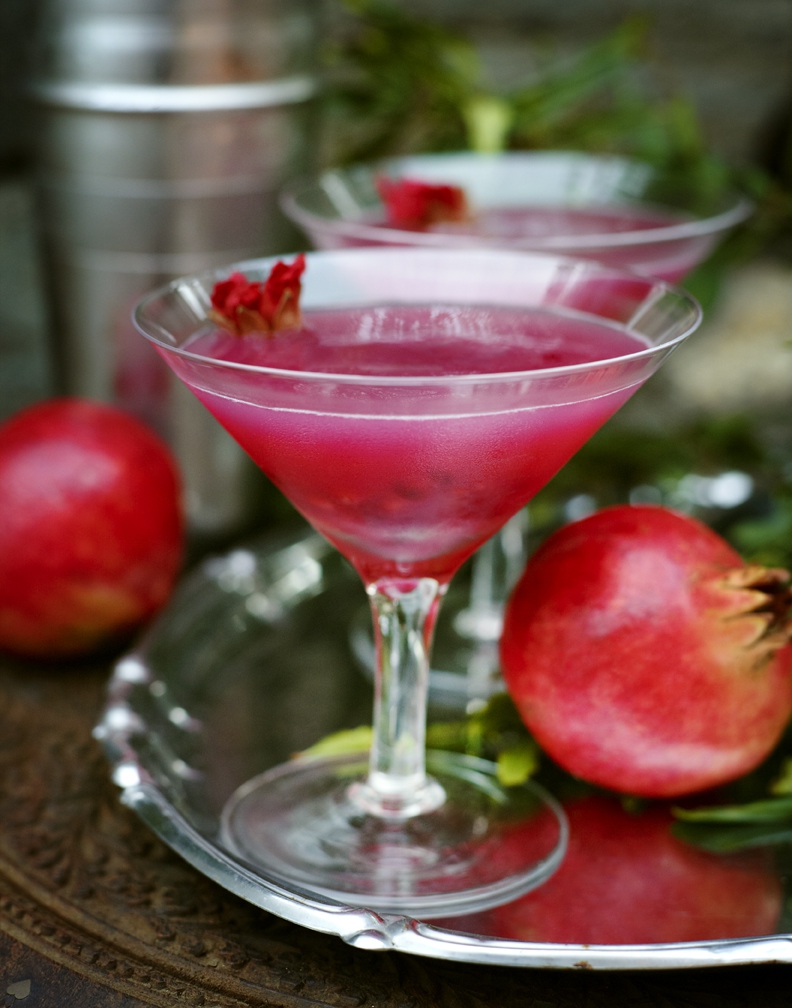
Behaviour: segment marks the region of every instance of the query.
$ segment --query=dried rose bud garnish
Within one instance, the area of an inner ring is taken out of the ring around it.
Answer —
[[[464,190],[456,186],[444,184],[432,184],[406,178],[395,180],[380,175],[376,180],[376,187],[385,206],[388,226],[412,230],[422,230],[439,223],[463,223],[469,221],[470,213]]]
[[[241,273],[234,273],[226,280],[218,282],[214,287],[211,294],[212,309],[208,315],[217,325],[237,335],[243,335],[254,332],[270,335],[282,330],[299,329],[302,325],[302,318],[300,309],[301,277],[306,267],[305,256],[300,253],[290,265],[280,260],[275,264],[265,282],[250,281]]]

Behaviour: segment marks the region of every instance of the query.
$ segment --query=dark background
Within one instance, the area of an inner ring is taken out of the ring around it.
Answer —
[[[549,59],[563,61],[613,29],[629,15],[644,14],[650,25],[649,58],[668,90],[680,91],[692,97],[705,123],[707,137],[716,150],[734,160],[746,160],[755,156],[762,133],[773,116],[781,111],[792,86],[792,0],[547,0],[422,0],[398,0],[408,10],[473,34],[494,84],[502,87],[529,81]],[[4,0],[0,6],[0,169],[7,173],[29,163],[34,129],[22,99],[27,42],[36,13],[36,0]],[[333,5],[328,8],[331,23],[338,18]]]

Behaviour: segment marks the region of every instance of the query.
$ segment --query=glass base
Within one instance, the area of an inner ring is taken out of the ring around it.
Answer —
[[[360,755],[314,760],[301,759],[276,767],[241,786],[227,802],[222,815],[222,841],[229,850],[276,881],[302,888],[345,904],[428,919],[482,911],[510,901],[543,883],[561,864],[569,835],[565,815],[556,801],[532,781],[511,789],[499,785],[492,762],[454,753],[434,752],[426,754],[432,778],[446,795],[444,803],[432,811],[400,819],[370,815],[355,796],[365,789],[368,761]]]

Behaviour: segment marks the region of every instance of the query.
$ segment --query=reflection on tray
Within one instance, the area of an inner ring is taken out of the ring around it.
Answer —
[[[570,841],[566,858],[554,876],[540,888],[511,903],[480,915],[435,922],[450,929],[528,942],[591,944],[651,944],[737,938],[774,933],[782,909],[782,887],[768,851],[752,851],[730,856],[714,855],[694,848],[670,833],[675,820],[666,808],[653,807],[638,813],[627,813],[616,799],[590,795],[565,805],[570,824]]]

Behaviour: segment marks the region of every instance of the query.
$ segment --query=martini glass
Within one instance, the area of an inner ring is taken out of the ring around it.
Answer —
[[[567,151],[487,153],[463,152],[406,156],[330,170],[315,179],[298,181],[285,190],[281,201],[284,212],[303,228],[317,249],[363,246],[414,246],[428,248],[486,247],[534,251],[590,259],[618,268],[627,268],[676,283],[702,261],[729,230],[751,215],[753,203],[733,190],[706,199],[646,163],[620,157]],[[388,226],[376,183],[379,176],[459,186],[465,191],[473,217],[466,225],[439,224],[423,231]]]
[[[595,260],[611,266],[629,268],[676,284],[702,261],[731,228],[751,215],[752,202],[732,190],[704,200],[650,165],[625,158],[568,151],[483,153],[467,152],[413,155],[326,171],[319,177],[294,183],[282,194],[283,211],[300,225],[318,249],[364,246],[477,247],[532,250]],[[442,626],[441,655],[431,674],[432,697],[447,707],[466,706],[504,688],[497,655],[505,602],[525,563],[528,516],[525,510],[516,516],[473,557],[469,594],[453,593],[450,625]],[[389,227],[375,181],[381,176],[460,186],[466,193],[474,218],[465,225],[438,224],[424,231]],[[351,626],[350,640],[362,668],[373,675],[374,645],[363,611]]]
[[[302,288],[305,332],[240,338],[217,334],[208,320],[211,291],[220,274],[184,278],[142,301],[135,322],[179,376],[312,524],[347,557],[361,575],[371,603],[377,652],[373,742],[368,764],[356,757],[297,759],[254,778],[230,797],[222,816],[226,846],[271,879],[350,904],[426,917],[473,912],[505,902],[545,880],[563,856],[565,828],[559,808],[541,791],[501,788],[485,761],[445,753],[432,755],[427,773],[425,731],[430,643],[439,605],[452,576],[466,558],[522,507],[697,326],[701,313],[691,297],[661,282],[560,257],[481,250],[360,249],[310,254]],[[505,849],[499,841],[523,819],[536,819],[536,843]],[[535,339],[553,350],[537,367],[517,369],[509,366]],[[275,263],[271,258],[237,265],[250,279],[263,280]],[[300,364],[291,368],[250,362],[281,350]],[[336,352],[351,365],[344,371],[327,369]],[[500,368],[480,366],[501,351]]]

